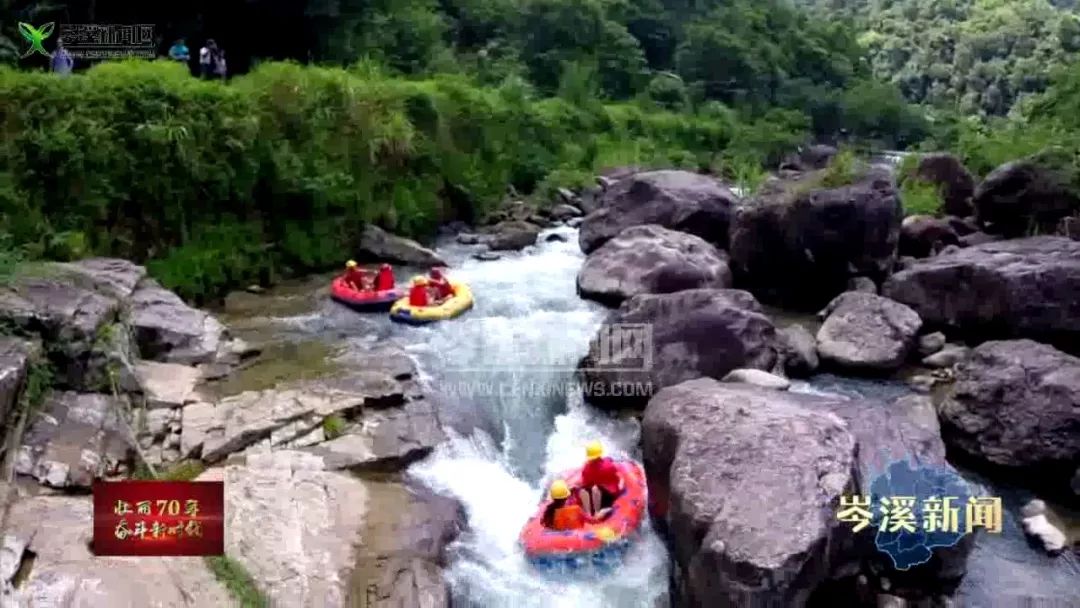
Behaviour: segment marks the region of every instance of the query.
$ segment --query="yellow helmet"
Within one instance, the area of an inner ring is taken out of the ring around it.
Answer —
[[[357,266],[357,264],[354,260],[351,260],[347,261],[346,266],[348,268],[353,268]]]
[[[550,491],[550,497],[554,500],[564,499],[570,496],[570,492],[569,487],[565,481],[561,479],[555,481],[551,484]]]
[[[588,460],[591,460],[599,458],[603,455],[603,445],[598,441],[592,441],[586,445],[586,455]]]
[[[414,277],[413,282],[414,285],[427,285],[428,283],[427,279],[425,277],[417,276],[418,277]]]

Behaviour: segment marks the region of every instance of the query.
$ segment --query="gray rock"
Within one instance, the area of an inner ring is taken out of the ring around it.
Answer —
[[[975,348],[970,358],[956,368],[956,382],[941,407],[942,423],[952,431],[948,436],[957,448],[977,458],[1000,465],[1019,467],[1080,461],[1080,360],[1046,345],[1027,340],[987,342]]]
[[[197,368],[174,363],[161,363],[150,361],[139,361],[134,366],[135,374],[138,384],[137,389],[144,395],[146,408],[178,408],[197,399],[195,388],[202,378],[202,373]]]
[[[111,258],[91,258],[72,263],[59,265],[75,283],[119,301],[125,300],[131,296],[140,282],[148,275],[146,269],[127,260]]]
[[[45,606],[56,607],[87,607],[158,606],[164,608],[185,608],[191,606],[230,606],[235,601],[223,584],[219,582],[199,558],[158,558],[100,557],[92,554],[89,547],[92,536],[92,499],[88,496],[38,496],[21,498],[12,506],[3,537],[5,551],[0,553],[0,571],[0,587],[15,573],[10,567],[33,553],[33,562],[20,586],[3,603],[10,608]]]
[[[498,254],[488,251],[483,252],[479,252],[471,256],[475,259],[479,261],[496,261],[503,257]]]
[[[568,220],[577,217],[582,216],[582,210],[571,204],[561,204],[553,207],[550,211],[552,217],[557,220]]]
[[[0,336],[0,428],[6,428],[5,423],[13,409],[18,401],[25,379],[32,361],[41,354],[41,346],[30,341],[11,337]]]
[[[1021,508],[1021,513],[1022,517],[1027,518],[1044,514],[1046,511],[1046,506],[1045,502],[1039,499],[1033,499]]]
[[[947,220],[924,215],[913,215],[905,218],[901,225],[901,232],[899,246],[899,255],[923,258],[936,254],[947,246],[960,244],[960,238]]]
[[[490,228],[490,236],[486,243],[492,251],[517,251],[529,246],[534,245],[541,230],[540,226],[524,221],[501,222]]]
[[[547,235],[544,240],[546,242],[568,242],[568,237],[564,234],[555,232]]]
[[[943,202],[942,209],[946,214],[964,217],[971,215],[974,211],[971,200],[975,190],[975,181],[971,174],[957,157],[946,153],[925,154],[920,159],[914,176],[921,181],[938,186]]]
[[[420,399],[407,402],[403,407],[366,412],[361,425],[344,435],[316,445],[305,450],[322,457],[328,469],[391,471],[402,470],[410,464],[427,456],[445,437],[434,405],[429,401]]]
[[[992,243],[1001,241],[1006,239],[998,235],[992,235],[981,231],[977,231],[959,238],[959,244],[963,247],[971,247],[987,243]]]
[[[593,341],[589,353],[579,364],[587,385],[592,390],[591,401],[601,407],[640,407],[653,394],[662,388],[700,377],[721,378],[738,367],[772,370],[778,358],[778,343],[774,326],[750,293],[736,290],[696,289],[661,295],[640,295],[626,301],[612,316]],[[632,328],[639,328],[642,333],[635,336]]]
[[[468,245],[475,245],[480,243],[481,239],[480,235],[469,233],[461,233],[456,236],[456,240],[459,244]]]
[[[566,225],[571,228],[579,228],[585,219],[580,217],[576,217],[570,219],[566,221]]]
[[[738,198],[714,178],[689,172],[668,170],[637,173],[612,185],[604,192],[600,208],[586,216],[579,233],[579,242],[584,253],[591,253],[629,227],[647,224],[657,224],[670,229],[694,234],[723,249],[727,248],[730,217]]]
[[[30,422],[16,457],[16,473],[30,476],[47,486],[59,488],[90,488],[93,481],[107,475],[114,475],[131,462],[133,449],[129,443],[126,424],[122,419],[128,407],[126,400],[98,394],[80,394],[69,392],[54,392],[47,396],[41,410]]]
[[[853,277],[848,281],[847,288],[848,291],[853,291],[874,294],[878,294],[878,289],[873,280],[868,277]]]
[[[934,368],[950,368],[966,359],[970,354],[970,349],[966,347],[957,345],[946,345],[942,350],[926,357],[922,360],[923,365]]]
[[[788,156],[781,163],[779,169],[783,170],[800,172],[816,170],[825,168],[838,152],[836,147],[827,145],[817,144],[800,149],[797,153]]]
[[[154,281],[146,279],[132,296],[130,322],[141,356],[147,360],[194,365],[213,361],[227,335],[225,327],[212,315],[188,306],[174,293],[163,288]]]
[[[425,247],[413,240],[391,234],[374,225],[368,224],[364,228],[356,245],[356,256],[360,259],[374,260],[420,267],[445,266],[445,262],[433,251]]]
[[[1027,337],[1048,342],[1071,352],[1080,352],[1080,243],[1061,237],[1044,236],[1007,241],[970,247],[949,255],[943,255],[920,261],[910,268],[891,276],[883,287],[883,295],[911,307],[926,323],[984,337]]]
[[[791,377],[803,378],[812,375],[817,369],[819,365],[819,358],[817,352],[817,340],[803,325],[795,324],[778,331],[778,335],[785,373]]]
[[[1055,555],[1060,553],[1068,544],[1068,538],[1065,533],[1051,523],[1045,515],[1040,514],[1023,518],[1022,524],[1026,534],[1036,539],[1048,553]]]
[[[932,332],[934,333],[925,334],[919,337],[918,346],[918,352],[925,357],[941,351],[946,346],[946,336],[940,332]]]
[[[845,290],[849,279],[854,276],[865,276],[877,282],[882,280],[894,266],[900,233],[902,209],[892,176],[887,170],[868,170],[853,184],[832,189],[806,189],[802,184],[785,182],[761,193],[750,202],[740,207],[732,220],[730,254],[736,284],[743,284],[763,301],[801,309],[818,308]]]
[[[780,390],[787,390],[790,386],[790,382],[786,379],[761,370],[753,369],[736,369],[724,376],[721,381],[727,383],[743,383],[765,388]]]
[[[1007,163],[992,171],[976,188],[973,201],[979,221],[988,226],[987,231],[1015,238],[1029,233],[1030,227],[1034,225],[1044,234],[1051,232],[1061,218],[1072,214],[1080,208],[1080,194],[1077,190],[1077,178],[1070,154],[1061,154],[1057,151],[1048,151],[1023,159]]]
[[[842,367],[860,370],[873,370],[884,371],[898,368],[905,362],[915,343],[915,337],[923,324],[917,314],[908,307],[879,296],[858,292],[847,292],[840,295],[827,306],[828,316],[817,335],[818,353],[821,359]]]
[[[589,255],[578,274],[577,284],[579,293],[584,297],[615,306],[634,295],[668,293],[697,288],[726,288],[731,286],[731,275],[726,263],[726,255],[701,238],[693,235],[666,229],[658,225],[644,225],[628,228]]]
[[[828,543],[841,532],[839,522],[831,514],[841,495],[853,489],[856,442],[838,416],[810,411],[800,405],[803,395],[698,379],[662,389],[650,402],[644,416],[642,440],[651,511],[668,525],[672,539],[674,560],[678,564],[676,583],[687,606],[753,605],[758,606],[803,606],[816,586],[828,578]]]

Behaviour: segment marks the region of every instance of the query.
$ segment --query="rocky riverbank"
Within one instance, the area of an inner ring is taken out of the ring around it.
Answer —
[[[869,458],[881,454],[955,472],[945,452],[1002,478],[1025,475],[1037,490],[1067,504],[1080,505],[1073,479],[1080,474],[1080,375],[1076,332],[1080,325],[1080,244],[1063,228],[1080,209],[1075,196],[1038,157],[1002,167],[978,185],[957,159],[941,153],[920,158],[913,175],[899,175],[883,167],[862,166],[839,182],[827,159],[817,164],[787,168],[746,201],[729,196],[721,183],[683,172],[635,173],[607,187],[582,225],[582,247],[589,255],[577,280],[582,295],[612,306],[609,322],[650,324],[653,359],[643,371],[605,370],[604,360],[637,361],[641,346],[626,340],[609,353],[593,352],[579,364],[585,380],[610,387],[591,402],[608,409],[644,409],[643,443],[654,515],[666,530],[676,564],[674,587],[680,605],[881,605],[948,605],[964,576],[974,536],[953,547],[935,549],[931,562],[902,572],[873,549],[872,539],[837,527],[835,514],[840,494],[868,492]],[[821,371],[871,378],[908,377],[912,388],[932,395],[885,400],[796,395],[782,377],[804,378]],[[917,179],[941,188],[940,216],[905,216],[899,180]],[[820,311],[816,334],[798,323],[777,329],[763,305]],[[1042,518],[1027,530],[1052,553],[1080,541],[1059,518],[1060,535]],[[648,384],[653,392],[646,398],[611,397],[627,382]],[[1017,233],[1015,226],[1035,221],[1044,234]],[[1017,596],[1002,601],[1063,600]]]

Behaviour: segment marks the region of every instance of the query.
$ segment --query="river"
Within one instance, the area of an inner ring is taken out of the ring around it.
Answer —
[[[433,395],[439,399],[450,440],[409,472],[434,490],[455,495],[467,509],[468,530],[452,547],[448,573],[456,606],[493,608],[568,607],[610,608],[657,607],[668,605],[669,556],[659,537],[648,528],[617,576],[585,580],[554,580],[530,571],[516,543],[518,533],[542,496],[546,479],[581,462],[586,441],[599,438],[614,453],[639,458],[637,422],[609,417],[583,404],[573,381],[573,369],[605,315],[605,310],[576,296],[575,277],[583,259],[574,229],[559,228],[543,232],[538,245],[528,252],[505,254],[500,260],[481,262],[470,257],[476,248],[445,242],[438,251],[452,266],[452,276],[469,284],[477,298],[475,309],[456,320],[418,328],[394,325],[383,315],[358,315],[327,300],[325,276],[285,285],[264,296],[243,296],[225,317],[239,334],[250,339],[290,340],[291,346],[280,356],[317,359],[329,348],[347,347],[355,341],[390,340],[402,345],[416,360]],[[969,562],[970,573],[959,594],[965,606],[995,606],[1003,598],[1041,598],[1058,601],[1057,605],[1080,605],[1080,568],[1072,555],[1050,558],[1029,546],[1017,524],[1018,509],[1027,495],[1021,490],[990,486],[990,491],[1005,498],[1008,509],[1004,535],[981,538]],[[896,396],[909,391],[902,382],[871,382],[821,374],[810,383],[797,383],[793,390],[872,396]]]

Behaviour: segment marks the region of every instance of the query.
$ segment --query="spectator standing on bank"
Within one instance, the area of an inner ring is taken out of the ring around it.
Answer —
[[[214,77],[215,73],[215,57],[217,49],[216,42],[212,39],[208,39],[205,44],[200,50],[199,56],[200,68],[200,74],[202,78],[209,79]]]
[[[227,78],[227,66],[224,49],[218,49],[214,55],[215,63],[214,67],[215,69],[215,76],[220,79],[225,81]]]
[[[72,72],[74,62],[73,58],[69,52],[64,46],[62,40],[58,40],[57,44],[57,48],[51,56],[51,68],[54,73],[66,76]]]

